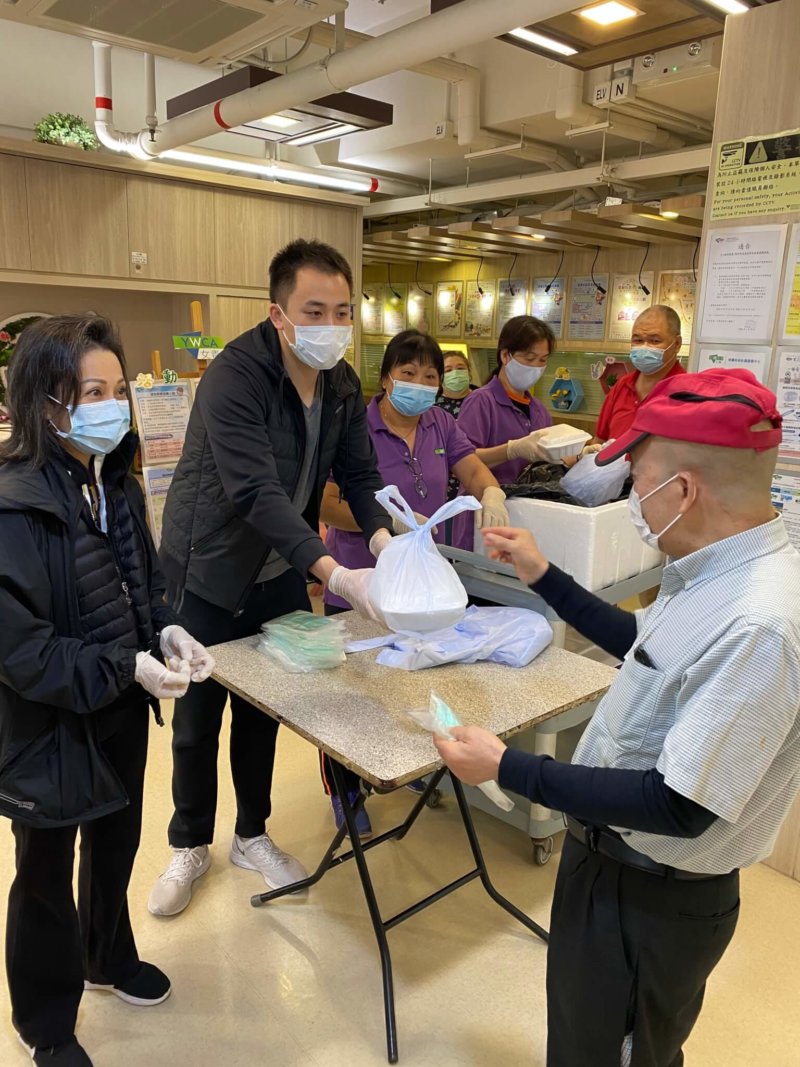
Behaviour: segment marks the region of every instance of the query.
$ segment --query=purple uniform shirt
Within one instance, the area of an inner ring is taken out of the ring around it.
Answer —
[[[372,441],[376,451],[379,470],[385,485],[395,485],[413,511],[429,517],[447,501],[449,471],[462,459],[474,453],[475,449],[450,414],[439,407],[433,407],[420,416],[415,436],[414,451],[428,494],[424,499],[419,495],[416,481],[409,469],[410,453],[407,443],[388,429],[379,410],[378,397],[374,397],[367,408],[367,420]],[[349,568],[374,567],[375,561],[360,533],[343,531],[330,527],[327,534],[326,545],[337,562]],[[332,594],[326,589],[324,597],[325,603],[345,608],[351,607],[346,600]],[[433,538],[440,543],[444,540],[444,530],[441,526]]]
[[[524,414],[508,395],[499,378],[496,374],[483,386],[466,397],[461,407],[458,424],[476,448],[491,448],[525,436],[534,430],[552,425],[552,417],[541,401],[531,396],[529,415]],[[474,513],[466,513],[455,517],[453,529],[453,544],[468,551],[473,549],[474,535]],[[505,461],[491,468],[500,485],[515,483],[519,475],[528,464],[526,459],[514,459]]]

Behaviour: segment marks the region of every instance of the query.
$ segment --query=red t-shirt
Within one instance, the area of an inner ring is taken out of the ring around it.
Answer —
[[[639,376],[640,371],[634,371],[617,381],[606,396],[597,421],[596,435],[599,440],[606,441],[618,438],[630,428],[641,401],[636,391],[636,382]],[[676,360],[666,377],[685,373],[683,366]]]

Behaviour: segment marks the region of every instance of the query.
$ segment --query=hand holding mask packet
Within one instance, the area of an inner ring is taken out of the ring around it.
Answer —
[[[396,486],[388,486],[374,494],[391,516],[408,527],[409,532],[396,537],[380,552],[367,594],[373,608],[391,630],[400,633],[423,633],[452,626],[463,617],[467,606],[467,594],[454,568],[440,555],[432,536],[432,529],[462,511],[478,511],[482,505],[472,496],[458,497],[446,503],[421,525]]]
[[[409,717],[418,725],[445,740],[453,740],[449,729],[463,725],[457,715],[443,699],[435,692],[431,690],[428,710],[416,710],[408,712]],[[496,781],[487,781],[477,786],[487,798],[504,811],[510,811],[515,807],[514,803],[499,787]]]

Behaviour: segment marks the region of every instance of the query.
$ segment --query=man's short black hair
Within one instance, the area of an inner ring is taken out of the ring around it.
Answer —
[[[272,260],[269,268],[270,296],[271,301],[285,307],[285,302],[295,289],[298,270],[308,267],[329,275],[341,274],[345,279],[352,294],[353,288],[353,275],[349,263],[336,249],[322,242],[299,239],[292,242],[279,251]]]

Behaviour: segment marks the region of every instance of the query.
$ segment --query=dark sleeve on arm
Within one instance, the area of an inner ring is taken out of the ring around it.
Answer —
[[[333,466],[334,481],[339,485],[343,496],[350,508],[367,544],[376,531],[381,528],[392,530],[392,523],[388,514],[375,498],[375,493],[385,485],[379,472],[376,455],[369,432],[366,408],[359,383],[350,416],[338,446]]]
[[[498,781],[501,786],[543,805],[594,825],[613,826],[682,838],[695,838],[708,829],[717,818],[715,814],[667,786],[663,776],[655,769],[644,771],[591,767],[565,763],[508,747],[501,760]]]
[[[144,543],[143,547],[146,554],[146,562],[148,582],[148,591],[152,622],[157,634],[167,626],[174,624],[185,625],[184,620],[165,600],[166,585],[147,521],[144,498],[141,488],[135,478],[128,476],[125,482],[125,489]],[[154,648],[159,643],[155,641]]]
[[[214,361],[198,387],[195,404],[203,420],[208,442],[225,492],[238,516],[251,526],[294,568],[306,576],[314,563],[328,553],[317,531],[311,528],[293,504],[280,482],[269,433],[264,399],[253,386],[245,370],[224,354]]]
[[[616,606],[609,604],[582,587],[571,577],[551,563],[544,576],[530,588],[553,608],[564,621],[604,650],[620,659],[624,658],[636,639],[637,627],[635,615]]]

